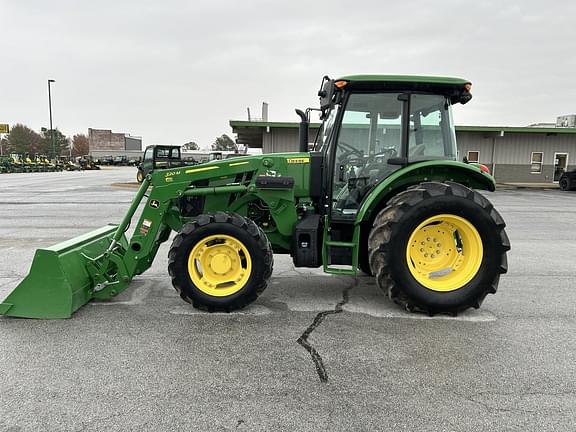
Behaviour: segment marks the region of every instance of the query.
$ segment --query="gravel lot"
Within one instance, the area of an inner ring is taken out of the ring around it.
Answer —
[[[0,431],[125,431],[129,430],[236,431],[304,430],[487,431],[553,431],[576,430],[576,194],[551,190],[508,189],[486,194],[505,217],[512,246],[509,256],[509,273],[502,278],[498,294],[488,297],[481,309],[453,318],[408,314],[388,302],[369,277],[350,278],[325,275],[317,269],[294,269],[289,257],[275,255],[275,270],[268,288],[255,304],[236,314],[202,314],[180,300],[171,286],[166,270],[168,243],[163,245],[151,270],[136,278],[129,289],[113,301],[87,304],[68,320],[47,321],[0,318]],[[135,191],[111,184],[134,181],[135,168],[121,168],[90,172],[37,173],[0,175],[0,245],[3,251],[0,272],[0,296],[27,274],[35,249],[62,241],[106,224],[119,222]],[[307,339],[322,358],[326,382],[322,381],[309,353],[298,341],[320,312],[334,311],[340,303],[343,313],[327,314]]]

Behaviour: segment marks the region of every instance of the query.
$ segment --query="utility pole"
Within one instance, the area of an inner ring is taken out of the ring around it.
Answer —
[[[52,145],[52,158],[54,159],[56,158],[55,145],[55,140],[53,126],[52,112],[51,93],[51,83],[55,82],[56,81],[52,79],[48,79],[48,86],[49,106],[50,126],[50,130]]]

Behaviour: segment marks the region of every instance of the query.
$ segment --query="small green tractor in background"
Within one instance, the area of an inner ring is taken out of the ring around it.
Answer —
[[[179,295],[195,307],[209,311],[233,311],[252,303],[265,289],[273,268],[273,253],[290,254],[296,267],[323,267],[327,273],[355,275],[360,271],[372,275],[385,294],[405,309],[430,314],[456,314],[471,307],[478,308],[488,293],[496,293],[500,275],[507,272],[507,252],[510,248],[504,220],[490,202],[475,189],[494,191],[496,182],[484,168],[457,161],[456,141],[451,106],[470,101],[470,82],[455,78],[373,75],[353,75],[334,80],[324,77],[319,93],[322,125],[311,152],[308,138],[309,112],[296,111],[301,118],[299,152],[240,157],[197,165],[156,169],[142,178],[142,184],[120,225],[108,226],[50,248],[37,250],[29,275],[4,299],[0,299],[0,314],[23,317],[65,318],[91,299],[108,299],[123,291],[134,277],[149,269],[161,244],[176,232],[169,251],[168,272]],[[130,240],[124,235],[145,196],[146,200]]]
[[[181,156],[181,150],[179,146],[161,145],[151,145],[146,147],[142,162],[137,167],[137,173],[136,178],[138,183],[142,183],[147,175],[158,169],[166,169],[180,167],[186,165]]]

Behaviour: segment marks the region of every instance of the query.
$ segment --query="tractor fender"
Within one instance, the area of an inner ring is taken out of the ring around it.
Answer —
[[[459,183],[471,188],[491,191],[495,191],[495,180],[491,175],[484,172],[477,166],[456,161],[442,160],[415,163],[398,170],[375,186],[364,199],[356,216],[355,224],[358,225],[372,220],[376,212],[383,208],[391,197],[415,184],[428,181],[451,181]]]

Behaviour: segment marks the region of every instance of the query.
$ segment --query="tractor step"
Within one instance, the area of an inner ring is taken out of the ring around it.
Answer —
[[[354,248],[355,246],[356,245],[352,242],[350,242],[334,241],[329,240],[325,242],[327,246],[337,247],[350,248]]]
[[[356,243],[352,242],[336,241],[330,240],[326,240],[324,244],[325,258],[323,261],[324,263],[323,268],[326,273],[341,275],[351,275],[353,276],[357,274],[356,266],[354,263],[355,258],[357,255],[356,247]],[[329,251],[328,252],[329,248],[346,248],[351,249],[352,259],[353,263],[350,265],[340,265],[328,264]]]

